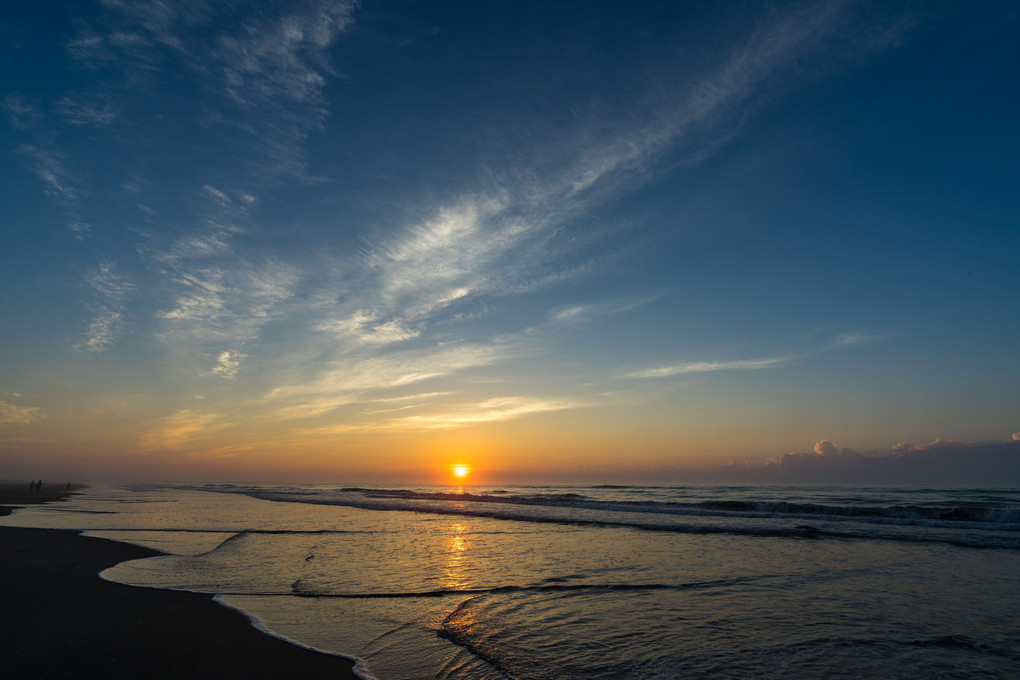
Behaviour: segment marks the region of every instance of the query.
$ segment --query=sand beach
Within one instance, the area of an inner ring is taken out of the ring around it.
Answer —
[[[310,651],[271,637],[256,630],[245,616],[215,603],[209,595],[130,587],[105,581],[97,576],[102,570],[121,562],[160,554],[146,548],[78,535],[75,531],[0,527],[0,602],[4,603],[0,623],[0,655],[6,678],[276,678],[291,677],[354,678],[353,664],[342,658]],[[0,484],[0,514],[9,514],[12,508],[40,502],[58,502],[67,495],[63,483],[32,491],[26,485]]]

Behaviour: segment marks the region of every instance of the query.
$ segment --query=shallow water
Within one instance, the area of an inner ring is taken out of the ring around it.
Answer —
[[[85,529],[91,535],[138,543],[169,553],[166,557],[132,561],[107,570],[102,576],[122,583],[216,593],[220,602],[244,611],[270,633],[310,647],[356,658],[362,675],[387,680],[401,678],[1007,678],[1020,669],[1020,551],[1019,494],[1008,490],[938,490],[742,487],[522,487],[449,494],[449,489],[349,489],[263,485],[256,487],[95,489],[69,503],[27,509],[2,520],[4,524]]]

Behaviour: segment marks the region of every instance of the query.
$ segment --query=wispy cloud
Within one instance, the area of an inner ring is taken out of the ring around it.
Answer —
[[[124,300],[135,291],[137,287],[117,271],[114,262],[104,261],[85,275],[84,280],[93,293],[94,300],[90,306],[92,316],[84,335],[73,345],[76,350],[91,353],[104,352],[115,342],[124,325]]]
[[[67,216],[70,228],[76,236],[83,237],[89,234],[91,227],[82,220],[80,203],[83,193],[76,185],[74,174],[68,169],[65,154],[32,145],[23,145],[17,150],[31,159],[33,172],[43,181],[46,194],[53,198]]]
[[[19,129],[24,130],[30,128],[38,123],[41,118],[41,115],[37,107],[33,104],[23,95],[19,93],[7,93],[3,99],[2,106],[7,112],[13,126]]]
[[[103,126],[110,125],[116,118],[116,112],[111,101],[84,101],[78,98],[68,96],[59,100],[55,106],[55,112],[71,125],[84,125]]]
[[[623,378],[665,378],[673,376],[734,370],[758,370],[778,367],[802,358],[822,354],[840,349],[879,342],[888,337],[889,333],[874,331],[850,331],[839,334],[827,344],[805,350],[772,357],[716,361],[677,362],[634,371],[622,375]]]
[[[581,129],[575,139],[567,142],[573,153],[566,153],[563,174],[550,187],[553,192],[575,201],[605,200],[606,195],[629,189],[635,180],[643,183],[654,169],[652,163],[668,151],[677,157],[671,162],[694,166],[709,157],[724,143],[732,140],[735,114],[756,97],[769,97],[771,90],[791,87],[799,80],[793,72],[803,69],[808,57],[848,28],[847,1],[834,0],[807,5],[784,13],[778,12],[759,24],[746,41],[721,59],[718,66],[687,85],[663,89],[648,109],[643,122],[594,135],[589,130]],[[898,40],[900,29],[888,29],[868,42],[860,41],[848,53],[881,49]],[[783,88],[773,88],[779,78],[784,78]]]
[[[852,331],[839,334],[832,342],[832,347],[835,348],[869,344],[879,342],[887,338],[890,334],[886,333],[867,331]]]
[[[46,417],[41,408],[33,406],[22,406],[5,401],[0,400],[0,426],[9,425],[27,425],[40,420]]]
[[[30,159],[33,172],[43,181],[44,191],[54,202],[63,214],[69,228],[75,239],[84,240],[90,236],[93,227],[82,217],[83,211],[82,202],[87,193],[80,188],[82,176],[70,168],[66,154],[39,144],[26,144],[18,147],[17,151]],[[29,125],[24,122],[28,115],[23,107],[16,106],[12,109],[9,100],[7,109],[20,111],[15,126],[24,127]]]
[[[376,403],[396,403],[410,401],[421,401],[449,395],[451,392],[429,392],[427,393],[420,393],[390,397],[377,398],[372,401]]]
[[[148,91],[149,83],[172,64],[183,64],[204,87],[205,95],[220,99],[220,106],[213,108],[207,102],[195,107],[196,115],[204,116],[204,124],[229,127],[249,137],[248,149],[257,149],[262,155],[260,166],[264,172],[304,173],[302,145],[308,134],[320,126],[328,111],[322,92],[327,77],[333,74],[328,51],[334,40],[352,26],[355,1],[303,0],[269,8],[255,3],[248,7],[232,3],[227,6],[202,0],[183,2],[104,0],[107,14],[91,25],[84,24],[79,35],[67,45],[68,53],[86,68],[119,69],[134,86],[133,95]],[[76,107],[72,120],[101,121],[111,109],[92,106],[88,112]]]
[[[136,290],[136,286],[123,275],[115,271],[115,264],[111,261],[104,261],[88,272],[85,278],[86,283],[102,298],[111,303],[119,303]]]
[[[281,16],[267,19],[257,18],[250,20],[236,33],[222,36],[212,53],[226,66],[223,75],[228,94],[245,107],[258,107],[267,100],[318,104],[321,98],[320,91],[325,82],[324,75],[332,72],[323,53],[340,33],[344,32],[353,21],[354,2],[327,1],[293,5],[293,11]]]
[[[304,176],[304,143],[309,133],[320,127],[329,111],[322,90],[329,76],[336,75],[329,61],[330,46],[352,25],[355,1],[305,0],[267,8],[261,5],[187,0],[183,2],[103,0],[102,12],[80,22],[80,34],[67,45],[68,54],[81,66],[104,74],[53,101],[51,127],[62,124],[71,136],[80,125],[109,126],[117,117],[137,115],[140,100],[149,107],[177,109],[176,128],[213,140],[222,155],[231,157],[232,186],[206,181],[197,194],[173,196],[163,180],[147,176],[144,167],[132,169],[122,187],[140,211],[142,227],[130,233],[143,239],[136,248],[153,266],[149,280],[172,294],[156,313],[158,338],[169,341],[175,354],[190,353],[195,364],[226,351],[242,354],[266,322],[280,317],[302,274],[299,268],[279,261],[238,257],[239,241],[247,234],[257,189],[284,177]],[[84,194],[77,184],[73,155],[54,151],[52,130],[45,142],[21,148],[50,193],[63,207],[83,234],[89,227],[78,216]],[[75,347],[90,352],[106,350],[129,323],[149,321],[130,318],[128,308],[108,300],[97,305],[86,335]],[[20,98],[7,98],[7,111],[23,118],[35,110]],[[182,90],[163,87],[165,77],[191,84]],[[163,142],[142,133],[139,144],[157,146]],[[375,334],[382,340],[396,327],[383,325]],[[205,164],[194,171],[200,181],[211,174]],[[232,376],[232,369],[217,365],[215,375]],[[166,298],[153,289],[149,299]]]
[[[122,313],[108,309],[105,309],[92,317],[82,338],[73,345],[75,350],[91,353],[97,353],[105,351],[113,344],[120,333],[123,325]]]
[[[142,450],[148,451],[166,449],[179,451],[186,450],[201,443],[212,433],[235,425],[227,417],[219,413],[189,409],[182,409],[154,424],[149,430],[141,436],[139,444]]]
[[[386,319],[377,315],[371,311],[360,309],[346,317],[322,323],[318,326],[318,330],[326,331],[339,337],[354,340],[360,343],[369,345],[394,343],[418,337],[421,331],[406,320],[400,319]]]
[[[401,404],[401,405],[388,408],[377,408],[364,410],[364,414],[369,415],[374,415],[421,408],[428,405],[435,400],[451,395],[451,392],[433,392],[372,399],[366,403],[379,404]]]
[[[476,296],[498,293],[507,271],[501,260],[514,250],[526,229],[507,220],[500,200],[495,197],[472,196],[460,200],[452,206],[439,208],[432,217],[411,224],[372,246],[358,270],[352,283],[357,293],[348,304],[341,302],[334,307],[333,317],[321,323],[318,328],[359,343],[384,345],[414,338],[422,334],[433,317],[455,304],[466,302]]]
[[[622,375],[626,378],[662,378],[680,375],[736,370],[758,370],[776,367],[790,361],[792,357],[784,356],[780,357],[719,361],[684,362],[636,371]]]
[[[476,403],[432,406],[429,413],[395,417],[385,417],[391,413],[402,412],[404,408],[367,412],[371,419],[300,430],[303,435],[323,436],[372,431],[401,432],[421,430],[450,429],[513,419],[529,415],[584,407],[589,404],[574,400],[550,399],[518,396],[492,398]]]
[[[249,219],[249,209],[255,198],[246,192],[235,191],[233,196],[219,188],[207,184],[202,187],[198,197],[200,207],[194,209],[195,227],[184,234],[177,237],[167,246],[156,246],[151,256],[163,264],[182,270],[198,261],[225,257],[232,254],[233,240],[245,233],[243,225]]]
[[[488,399],[480,403],[429,415],[417,415],[399,419],[393,426],[411,429],[445,429],[468,425],[512,419],[532,414],[578,408],[584,405],[579,402],[564,400],[552,400],[515,396]]]
[[[267,394],[264,401],[272,407],[276,416],[283,418],[302,418],[316,416],[348,404],[387,398],[381,392],[437,378],[451,376],[459,372],[488,365],[506,356],[506,349],[495,346],[462,344],[436,347],[363,358],[345,357],[335,362],[317,377],[277,387]]]
[[[228,350],[220,353],[217,357],[216,363],[210,371],[215,375],[228,379],[232,379],[236,378],[240,370],[241,363],[248,355],[240,352]]]
[[[610,300],[594,303],[580,303],[563,306],[550,311],[548,323],[552,325],[575,325],[598,317],[616,314],[633,310],[655,301],[661,297],[661,293],[650,293],[618,300]]]
[[[278,316],[284,302],[290,298],[300,274],[294,267],[274,262],[267,262],[261,265],[239,263],[231,267],[212,267],[176,273],[171,282],[176,290],[172,306],[159,314],[164,323],[160,336],[164,339],[175,342],[186,340],[201,342],[213,341],[243,343],[254,339],[262,325]]]

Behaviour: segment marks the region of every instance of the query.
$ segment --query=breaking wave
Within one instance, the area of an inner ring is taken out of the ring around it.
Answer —
[[[447,515],[460,515],[530,522],[615,527],[652,531],[837,540],[884,540],[940,543],[973,548],[1020,549],[1020,509],[1015,494],[998,490],[890,490],[884,495],[873,490],[854,496],[839,488],[817,489],[776,488],[766,495],[760,487],[644,487],[617,485],[582,487],[518,487],[476,492],[455,492],[442,488],[419,489],[355,487],[323,488],[217,485],[214,490],[241,493],[266,500],[347,506],[373,510],[411,511]],[[874,501],[887,498],[891,502],[878,504]]]

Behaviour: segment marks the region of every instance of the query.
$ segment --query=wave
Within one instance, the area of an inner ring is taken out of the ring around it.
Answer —
[[[511,498],[459,494],[369,490],[362,494],[344,497],[329,495],[301,496],[248,490],[245,494],[267,500],[346,506],[370,510],[412,511],[433,514],[467,516],[549,524],[623,528],[640,530],[695,534],[720,534],[810,540],[876,540],[946,544],[965,548],[1020,549],[1020,524],[982,519],[964,520],[938,518],[927,512],[902,512],[897,509],[868,513],[857,510],[841,512],[817,505],[806,513],[786,504],[758,504],[748,507],[712,507],[713,503],[689,504],[583,500],[564,494],[534,498],[518,496]],[[567,512],[545,513],[528,512],[525,508],[561,509]],[[809,517],[817,521],[811,524],[798,521]]]
[[[624,512],[634,512],[668,514],[753,514],[773,516],[807,516],[833,518],[878,519],[956,522],[996,525],[995,529],[1020,530],[1020,506],[956,505],[949,507],[910,505],[870,506],[866,505],[836,505],[779,501],[719,500],[693,502],[637,500],[602,500],[574,491],[553,493],[515,494],[502,490],[481,493],[426,492],[407,489],[376,489],[350,486],[339,491],[362,493],[366,498],[453,501],[464,503],[490,503],[579,508]],[[609,490],[636,489],[640,487],[617,485],[602,485],[590,488]]]
[[[309,583],[300,578],[291,584],[289,593],[279,592],[256,593],[262,596],[281,596],[288,595],[297,597],[351,599],[391,599],[457,597],[519,593],[557,593],[580,592],[609,593],[658,591],[663,590],[679,592],[727,588],[774,580],[776,575],[765,574],[756,576],[745,576],[678,583],[566,583],[561,579],[554,578],[527,585],[498,585],[469,588],[442,588],[430,590],[410,591],[348,592],[337,592],[316,587],[314,583]]]
[[[956,506],[951,508],[895,505],[891,506],[836,506],[806,503],[731,501],[710,501],[691,505],[692,508],[741,512],[756,512],[772,514],[815,515],[861,518],[881,518],[975,522],[995,524],[1013,524],[1020,523],[1020,507]]]
[[[427,590],[340,591],[324,588],[312,581],[298,579],[278,590],[233,589],[229,587],[219,586],[213,591],[205,586],[181,586],[173,587],[142,584],[124,578],[122,573],[118,573],[118,568],[132,563],[175,558],[171,554],[128,561],[102,571],[98,574],[102,580],[121,584],[203,594],[214,592],[219,596],[236,596],[269,598],[290,597],[324,599],[352,600],[442,598],[472,598],[484,595],[496,595],[526,593],[567,593],[576,592],[609,593],[660,591],[680,592],[729,588],[776,579],[775,575],[746,576],[679,583],[572,583],[554,582],[561,579],[548,579],[543,582],[521,585],[516,584],[483,586],[471,588],[442,588]]]
[[[268,636],[321,654],[340,657],[354,663],[353,674],[362,680],[378,680],[368,670],[366,660],[354,655],[335,652],[328,649],[307,644],[297,639],[280,635],[269,627],[258,617],[241,606],[230,601],[228,597],[221,594],[213,596],[213,601],[220,605],[244,615],[255,629]]]
[[[759,501],[727,500],[694,502],[662,501],[599,500],[577,492],[547,493],[529,495],[515,494],[502,490],[482,494],[441,492],[425,492],[413,490],[356,488],[341,488],[341,491],[361,492],[366,498],[430,500],[563,507],[572,507],[623,512],[635,512],[669,514],[731,514],[752,513],[774,516],[807,516],[841,518],[879,518],[906,520],[967,522],[1000,525],[995,528],[1014,528],[1020,531],[1020,506],[997,507],[976,505],[944,507],[908,505],[873,506],[851,505],[842,506],[813,503],[798,503],[783,501]],[[606,485],[595,488],[602,489],[632,489],[637,487]]]

